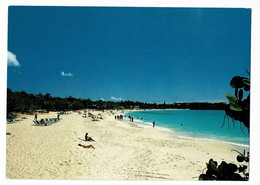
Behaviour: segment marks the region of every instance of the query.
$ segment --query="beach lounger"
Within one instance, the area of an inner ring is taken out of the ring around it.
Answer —
[[[33,122],[34,122],[36,126],[48,126],[53,124],[54,123],[46,122],[42,119],[41,121],[33,120]],[[42,120],[43,120],[43,121],[42,122]]]
[[[103,119],[101,114],[98,114],[97,118],[99,119]]]
[[[98,120],[96,116],[93,116],[91,121],[100,121],[99,118]]]
[[[34,125],[40,125],[40,122],[36,120],[34,120],[32,121],[36,124]]]
[[[12,119],[7,119],[7,123],[9,124],[14,123],[16,122]]]

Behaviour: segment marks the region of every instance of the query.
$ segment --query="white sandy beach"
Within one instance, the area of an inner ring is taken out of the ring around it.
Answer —
[[[151,128],[142,128],[134,127],[127,123],[120,121],[114,119],[114,115],[102,112],[103,119],[100,121],[91,121],[91,118],[84,118],[76,112],[68,115],[61,115],[62,120],[50,126],[34,126],[33,122],[34,116],[24,115],[28,118],[13,124],[7,124],[6,132],[12,135],[7,135],[6,158],[6,178],[15,179],[93,179],[104,180],[108,179],[119,180],[197,180],[202,171],[211,157],[220,163],[223,159],[228,162],[236,163],[237,152],[230,152],[235,146],[220,142],[178,139],[170,137],[167,133]],[[78,140],[79,137],[84,138],[86,131],[96,142],[86,142]],[[56,117],[58,113],[52,112],[51,113],[38,115],[38,119]],[[96,149],[88,148],[86,149],[78,146],[79,143],[85,145],[93,145]]]

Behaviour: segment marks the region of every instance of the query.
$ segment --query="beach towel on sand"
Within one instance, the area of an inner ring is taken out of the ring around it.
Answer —
[[[84,141],[90,142],[92,141],[88,141],[84,139],[80,138],[78,138],[79,140]]]

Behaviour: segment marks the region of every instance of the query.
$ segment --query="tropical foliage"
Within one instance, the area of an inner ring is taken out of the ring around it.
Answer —
[[[241,122],[250,132],[250,92],[245,100],[243,99],[244,91],[250,91],[250,79],[245,77],[235,76],[230,80],[230,86],[235,89],[234,96],[229,93],[226,93],[226,96],[229,102],[229,103],[225,110],[226,113],[222,127],[225,123],[226,117],[231,118],[234,125],[235,121],[239,121],[241,127]],[[249,178],[249,174],[247,171],[247,165],[240,165],[238,166],[234,164],[223,161],[220,165],[211,158],[207,164],[206,162],[207,169],[206,174],[202,173],[199,177],[199,180],[232,180],[247,181]],[[249,152],[245,153],[245,150],[241,153],[235,150],[231,150],[238,153],[236,160],[240,163],[244,162],[249,163]],[[243,130],[242,126],[241,128],[242,132]],[[246,72],[250,75],[248,71]]]
[[[250,94],[246,97],[248,98],[243,99],[244,93],[244,91],[250,91],[250,79],[249,79],[245,77],[236,76],[232,78],[232,79],[230,82],[231,87],[235,89],[235,96],[231,95],[230,93],[226,93],[226,96],[229,102],[229,107],[224,111],[226,111],[226,115],[230,117],[232,120],[236,120],[244,124],[244,125],[249,131],[250,127],[250,124],[249,126],[250,120]]]
[[[215,162],[213,159],[210,159],[208,163],[206,163],[207,169],[205,174],[201,174],[199,178],[199,180],[223,180],[242,181],[247,181],[249,178],[249,174],[247,171],[246,173],[247,167],[246,165],[239,165],[239,167],[236,165],[232,163],[228,163],[224,161],[223,160],[219,166],[216,160]],[[238,153],[240,154],[237,157],[237,161],[240,162],[246,161],[249,162],[249,153],[247,157],[245,154]]]

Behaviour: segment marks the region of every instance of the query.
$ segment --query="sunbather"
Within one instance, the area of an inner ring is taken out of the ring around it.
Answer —
[[[94,145],[84,145],[78,144],[78,146],[80,146],[84,148],[91,148],[96,149],[92,146]]]
[[[88,137],[88,133],[86,133],[85,136],[85,140],[88,141],[95,141],[90,137]]]

